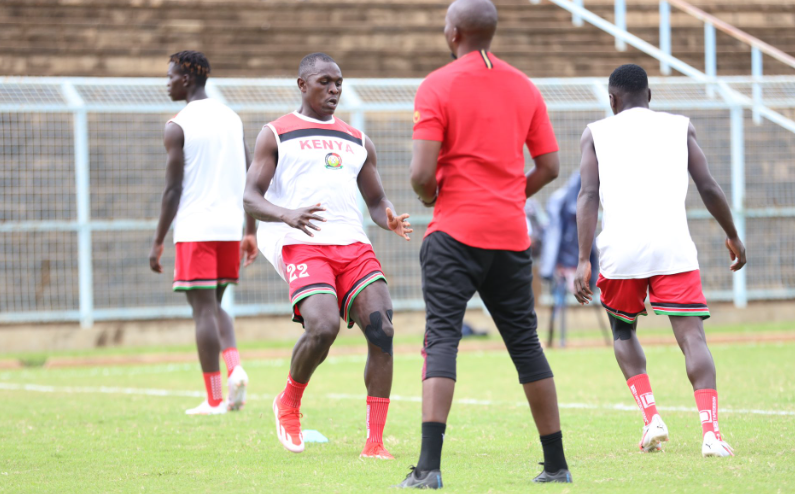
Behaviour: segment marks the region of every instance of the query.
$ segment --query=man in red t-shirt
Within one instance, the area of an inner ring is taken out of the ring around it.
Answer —
[[[422,434],[422,447],[418,463],[400,487],[441,488],[440,463],[442,444],[455,384],[457,349],[467,302],[478,292],[497,325],[516,368],[536,422],[544,452],[544,471],[533,480],[537,482],[572,482],[563,450],[554,378],[538,340],[532,290],[532,262],[524,206],[527,199],[556,177],[559,169],[558,147],[542,96],[525,75],[488,52],[497,24],[497,10],[489,0],[458,0],[449,7],[444,34],[456,60],[430,74],[417,90],[415,105],[411,183],[423,204],[435,210],[421,249],[422,283],[427,322],[424,348]],[[536,165],[526,176],[523,149],[526,144]]]

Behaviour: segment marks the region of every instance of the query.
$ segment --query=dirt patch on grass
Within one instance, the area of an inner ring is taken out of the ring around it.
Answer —
[[[180,363],[197,362],[196,353],[190,353],[170,353],[154,354],[66,357],[53,357],[48,359],[43,367],[50,368],[81,367]],[[777,332],[773,333],[749,334],[724,334],[708,335],[709,344],[737,344],[783,342],[795,342],[795,332]],[[241,352],[241,359],[289,359],[292,353],[292,348],[250,350]],[[504,345],[501,341],[487,340],[463,340],[459,347],[459,352],[495,351],[505,349]],[[610,346],[603,339],[571,339],[566,348],[594,348]],[[331,349],[330,356],[362,355],[366,354],[366,348],[362,346],[338,346]],[[677,345],[672,335],[665,337],[647,337],[642,339],[643,346]],[[395,345],[394,352],[401,355],[420,354],[421,346],[412,344]],[[10,369],[22,367],[22,363],[15,360],[0,360],[0,368]],[[548,351],[566,351],[556,347]]]

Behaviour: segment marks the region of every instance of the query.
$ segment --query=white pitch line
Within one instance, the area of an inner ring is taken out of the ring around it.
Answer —
[[[57,386],[0,382],[0,390],[39,392],[43,393],[112,394],[137,395],[169,397],[190,397],[201,398],[206,395],[203,391],[194,391],[102,386],[98,387],[76,386]],[[637,411],[637,406],[623,404],[603,405],[580,403],[559,403],[559,408],[568,409],[608,410],[623,411]],[[742,409],[722,408],[721,413],[747,414],[777,416],[795,416],[795,411],[781,410]],[[489,406],[498,405],[527,406],[526,402],[503,402],[487,400],[467,399],[456,399],[455,403],[461,405]],[[366,395],[342,394],[331,393],[323,396],[328,399],[347,400],[366,400]],[[657,406],[659,411],[694,412],[696,408],[677,406]],[[393,395],[389,400],[400,402],[421,402],[421,397]],[[260,400],[271,400],[274,395],[265,395],[247,394],[247,399]]]
[[[60,377],[95,377],[130,376],[200,371],[199,362],[193,363],[149,364],[137,364],[103,367],[77,368],[29,368],[0,372],[0,380],[8,381],[14,379],[32,379],[41,378],[44,373],[56,373]],[[272,359],[256,359],[246,360],[245,368],[257,368],[282,367],[289,364],[289,359],[280,358]],[[328,357],[323,365],[330,365],[350,363],[362,363],[366,361],[366,355],[346,355]],[[421,359],[418,355],[417,360]]]

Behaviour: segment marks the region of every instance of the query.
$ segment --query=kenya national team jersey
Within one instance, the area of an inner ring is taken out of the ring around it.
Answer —
[[[294,244],[332,245],[347,245],[358,242],[370,244],[363,227],[363,219],[358,204],[358,175],[367,157],[363,133],[335,117],[328,121],[319,121],[293,112],[266,125],[276,135],[278,146],[278,159],[274,177],[264,197],[273,204],[292,210],[319,204],[327,210],[315,214],[325,218],[326,222],[313,222],[321,231],[310,230],[314,234],[312,238],[300,230],[281,222],[261,222],[258,231],[258,241],[261,251],[284,279],[285,269],[282,259],[282,246]]]

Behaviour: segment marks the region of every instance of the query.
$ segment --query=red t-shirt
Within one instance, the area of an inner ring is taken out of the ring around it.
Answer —
[[[523,145],[527,145],[532,158],[559,150],[542,96],[538,90],[523,73],[485,51],[474,51],[431,73],[420,86],[415,97],[413,140],[442,141],[436,176],[440,192],[426,235],[436,231],[443,231],[458,241],[475,248],[523,251],[530,245],[524,208],[526,202]]]

